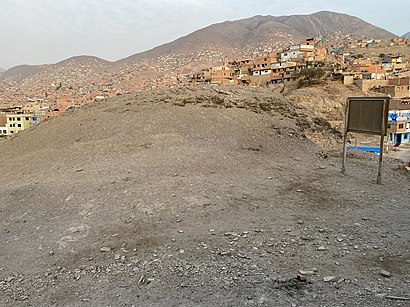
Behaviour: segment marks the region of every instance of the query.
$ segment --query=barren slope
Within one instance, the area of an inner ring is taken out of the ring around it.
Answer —
[[[396,35],[369,23],[359,18],[345,14],[333,12],[323,11],[308,15],[297,15],[274,17],[276,16],[256,16],[245,19],[214,24],[171,42],[141,53],[136,54],[121,60],[118,62],[130,62],[172,54],[193,52],[204,50],[226,50],[233,49],[241,51],[250,45],[255,49],[269,45],[273,46],[277,43],[285,47],[292,41],[296,41],[312,37],[317,37],[328,33],[340,31],[370,38],[387,38],[396,37]]]
[[[330,137],[331,131],[321,126],[322,122],[287,99],[263,89],[240,89],[184,88],[155,93],[148,92],[96,104],[64,115],[0,143],[0,242],[1,246],[0,281],[0,306],[52,305],[89,306],[302,306],[404,306],[402,301],[391,300],[385,296],[408,296],[409,275],[408,209],[409,177],[396,161],[388,160],[384,167],[384,185],[374,185],[376,165],[374,157],[352,153],[348,162],[348,174],[341,177],[339,153],[325,153],[305,137],[303,133],[315,131]],[[298,270],[314,270],[309,283],[295,280]],[[381,268],[391,272],[392,278],[381,277]],[[335,276],[328,282],[323,281],[324,276]]]
[[[371,24],[357,17],[346,14],[327,11],[323,11],[307,15],[302,15],[282,16],[277,18],[278,21],[291,27],[307,36],[317,37],[328,33],[341,31],[347,33],[355,34],[369,38],[391,38],[397,36],[392,33]]]
[[[354,85],[345,86],[339,81],[327,81],[321,84],[313,86],[305,87],[288,91],[285,95],[286,97],[299,105],[308,109],[317,116],[325,118],[330,121],[343,121],[345,109],[345,104],[348,97],[359,96],[363,96],[367,95]]]
[[[275,17],[269,16],[255,16],[250,18],[236,21],[227,21],[222,23],[214,24],[171,42],[141,53],[136,54],[121,60],[118,62],[131,62],[173,54],[183,53],[187,53],[205,50],[228,50],[233,49],[242,50],[250,43],[255,49],[260,45],[266,44],[272,41],[278,42],[282,42],[285,47],[289,43],[289,39],[303,39],[302,35],[290,27],[275,20]]]

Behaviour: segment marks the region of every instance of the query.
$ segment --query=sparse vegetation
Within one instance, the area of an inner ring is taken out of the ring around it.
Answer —
[[[299,81],[299,85],[301,86],[305,84],[306,84],[310,85],[314,83],[318,83],[324,76],[325,75],[325,71],[321,68],[307,68],[300,71],[299,76],[301,78]]]

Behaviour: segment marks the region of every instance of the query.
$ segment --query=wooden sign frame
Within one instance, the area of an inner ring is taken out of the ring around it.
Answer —
[[[342,166],[342,173],[345,174],[345,167],[347,151],[347,136],[348,132],[376,135],[380,135],[380,149],[378,171],[376,183],[381,185],[381,174],[383,157],[384,137],[387,133],[387,128],[388,116],[390,97],[383,96],[381,97],[350,97],[347,99],[345,115],[343,155]]]

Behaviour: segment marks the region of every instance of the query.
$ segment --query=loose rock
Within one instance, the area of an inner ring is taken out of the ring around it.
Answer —
[[[382,270],[381,273],[382,276],[387,278],[391,277],[391,273],[385,270]]]
[[[323,281],[326,282],[330,282],[336,279],[336,277],[334,276],[327,276],[323,278]]]

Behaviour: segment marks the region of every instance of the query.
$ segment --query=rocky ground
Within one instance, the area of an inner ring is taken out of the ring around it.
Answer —
[[[344,118],[346,101],[348,97],[361,96],[365,96],[369,93],[363,93],[359,88],[354,85],[343,85],[340,80],[336,81],[332,81],[328,79],[324,82],[311,86],[307,86],[299,88],[292,88],[286,89],[284,93],[287,98],[308,109],[317,116],[325,117],[328,121],[338,121],[342,122]],[[376,93],[372,93],[372,95],[379,95]]]
[[[410,291],[409,196],[409,173],[398,159],[387,158],[383,167],[383,185],[376,185],[377,156],[349,151],[346,176],[340,173],[341,157],[340,150],[325,150],[313,142],[339,149],[340,136],[323,120],[295,103],[266,89],[238,89],[186,88],[157,92],[148,92],[95,104],[66,114],[0,142],[0,245],[0,305],[7,306],[344,306],[409,306]]]

